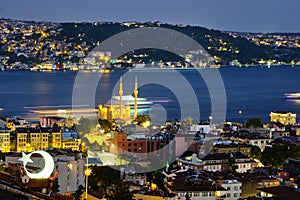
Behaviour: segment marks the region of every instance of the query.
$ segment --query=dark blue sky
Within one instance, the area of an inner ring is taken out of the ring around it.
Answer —
[[[248,31],[255,32],[300,32],[300,12],[299,10],[300,0],[202,0],[106,0],[0,0],[0,17],[5,18],[46,21],[62,21],[66,22],[74,21],[78,22],[85,21],[116,21],[120,22],[127,21],[158,21],[176,24],[184,24],[197,25],[222,30]]]

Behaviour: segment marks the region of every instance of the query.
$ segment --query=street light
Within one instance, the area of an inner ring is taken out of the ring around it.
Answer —
[[[239,123],[241,123],[241,120],[242,110],[240,110],[238,111],[239,115]]]
[[[86,180],[86,186],[85,190],[86,188],[85,195],[85,199],[87,200],[88,192],[88,177],[91,173],[92,171],[88,166],[88,150],[87,148],[86,163],[86,168],[85,172]]]
[[[213,117],[211,116],[209,116],[210,126],[212,127],[213,126],[213,122],[212,121]]]

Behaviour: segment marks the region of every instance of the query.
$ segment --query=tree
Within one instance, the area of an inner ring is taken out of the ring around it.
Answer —
[[[77,127],[76,125],[76,129],[78,132],[85,133],[89,133],[91,130],[92,129],[97,126],[98,122],[98,120],[91,120],[81,117],[79,121]]]
[[[80,184],[76,192],[74,193],[72,193],[72,195],[74,198],[74,200],[81,200],[81,197],[83,193],[84,187],[81,185]]]
[[[248,128],[252,127],[256,128],[258,127],[262,127],[262,120],[259,118],[249,118],[251,119],[247,119],[245,123],[245,127]]]
[[[185,196],[185,200],[191,200],[191,198],[188,193],[188,191]]]
[[[60,192],[59,186],[60,187],[58,183],[58,178],[55,178],[53,182],[53,184],[52,188],[51,188],[53,192]]]
[[[101,128],[105,130],[105,133],[109,133],[110,132],[112,127],[112,123],[108,120],[104,119],[99,119],[99,123],[101,127]]]
[[[251,157],[254,159],[256,159],[260,160],[261,158],[262,153],[260,148],[257,146],[252,146],[250,150]]]
[[[296,144],[273,144],[272,147],[266,147],[262,153],[261,160],[261,161],[265,166],[269,166],[275,168],[279,168],[283,167],[283,165],[286,159],[291,158],[296,158],[300,156],[300,146]]]
[[[105,192],[106,189],[112,185],[116,185],[119,184],[120,180],[120,173],[119,171],[109,167],[105,166],[103,167],[93,166],[91,167],[92,171],[92,172],[88,179],[90,187],[95,190],[102,190]]]
[[[53,126],[53,130],[56,130],[54,131],[59,130],[59,127],[57,123],[54,123]]]
[[[137,121],[139,125],[141,125],[147,122],[148,121],[149,121],[148,117],[144,114],[142,115],[137,115],[136,121]]]
[[[111,186],[107,195],[106,193],[106,199],[109,200],[132,200],[133,198],[133,193],[129,191],[129,185],[122,182],[117,185]]]
[[[164,181],[165,176],[162,173],[154,171],[155,172],[151,172],[147,173],[147,178],[148,182],[153,183],[156,185],[157,185],[158,189],[162,190],[163,191],[167,191],[167,187],[166,189]]]
[[[235,165],[236,161],[232,154],[231,154],[229,158],[229,165],[231,169],[232,172],[235,173],[237,172],[235,171],[239,168],[237,167],[239,166]]]

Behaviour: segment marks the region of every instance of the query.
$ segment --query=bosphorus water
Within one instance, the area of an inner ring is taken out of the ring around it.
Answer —
[[[220,69],[225,87],[227,99],[227,120],[239,120],[243,121],[247,118],[256,117],[261,117],[265,123],[269,119],[268,115],[271,111],[278,110],[284,110],[294,112],[300,116],[300,104],[296,102],[285,99],[284,94],[289,93],[300,92],[300,66],[280,66],[268,68],[266,67],[225,67]],[[73,86],[77,72],[67,71],[39,72],[21,71],[5,72],[0,72],[0,108],[4,108],[0,112],[0,116],[26,116],[31,109],[36,108],[52,108],[56,109],[68,107],[72,104],[72,94]],[[157,102],[164,106],[168,114],[167,118],[171,120],[176,118],[180,118],[180,111],[178,102],[175,95],[171,91],[164,87],[154,84],[139,88],[139,97],[145,97],[153,100],[157,99]],[[202,79],[196,71],[192,70],[180,70],[180,72],[190,83],[193,88],[198,99],[201,113],[201,120],[207,120],[211,113],[209,93]],[[97,89],[95,97],[96,103],[104,103],[113,95],[112,90],[116,84],[121,74],[126,73],[123,71],[115,71],[103,75]],[[87,72],[87,79],[89,73],[100,73],[98,72]],[[162,99],[167,99],[167,101],[159,101]],[[241,109],[242,115],[238,114]]]

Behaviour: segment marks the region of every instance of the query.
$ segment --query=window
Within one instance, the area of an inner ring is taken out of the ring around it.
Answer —
[[[203,197],[207,197],[208,196],[208,192],[203,192],[202,195]]]
[[[134,146],[137,146],[137,143],[134,143]]]
[[[238,186],[234,186],[234,190],[238,190],[240,188]]]
[[[238,193],[234,193],[234,197],[238,197]]]
[[[226,197],[227,195],[227,197],[231,197],[230,193],[227,193]]]
[[[198,192],[194,192],[194,197],[200,197],[200,193]]]
[[[227,190],[231,190],[231,187],[227,187]]]
[[[128,152],[131,152],[131,149],[128,149]]]

